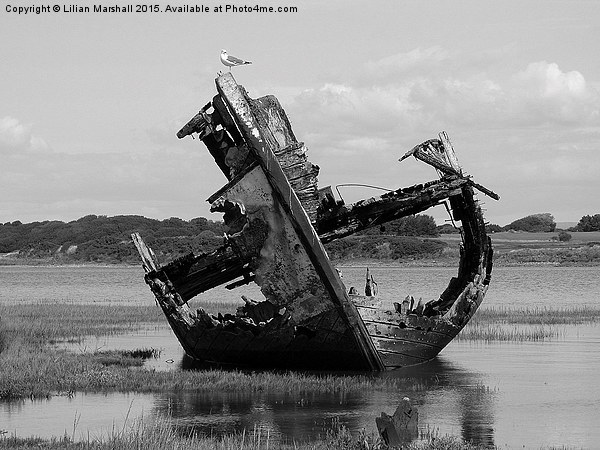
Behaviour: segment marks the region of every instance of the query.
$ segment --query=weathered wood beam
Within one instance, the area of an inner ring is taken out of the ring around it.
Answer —
[[[206,112],[211,106],[211,103],[209,102],[183,127],[178,131],[177,136],[180,139],[189,135],[195,133],[203,134],[207,128],[211,125],[210,119],[207,117]]]
[[[242,276],[247,276],[249,272],[247,265],[247,261],[242,260],[235,252],[228,248],[222,248],[212,253],[192,258],[189,262],[178,265],[176,260],[172,263],[162,268],[162,272],[166,275],[183,299],[186,301],[203,292],[231,281]]]
[[[458,162],[454,149],[450,141],[448,136],[444,131],[439,134],[440,139],[430,139],[416,146],[402,156],[399,160],[401,162],[410,156],[412,156],[436,168],[440,174],[459,176],[469,180],[469,184],[495,200],[499,200],[499,195],[487,188],[471,180],[470,177],[463,175],[462,169]]]
[[[143,267],[146,273],[157,270],[160,265],[156,256],[150,247],[147,246],[141,237],[139,233],[136,232],[131,235],[133,241],[139,253],[142,260]]]
[[[469,180],[469,184],[471,185],[478,190],[491,198],[498,201],[501,198],[498,194],[491,190],[471,180]]]
[[[451,178],[433,182],[419,189],[405,191],[404,189],[385,194],[379,197],[362,201],[352,205],[343,206],[329,214],[326,213],[319,217],[316,227],[322,242],[326,243],[352,234],[370,227],[380,225],[399,218],[418,213],[438,204],[445,199],[461,194],[461,187],[467,184],[469,180],[462,178]]]

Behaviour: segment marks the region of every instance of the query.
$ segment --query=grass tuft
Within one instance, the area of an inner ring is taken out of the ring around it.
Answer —
[[[144,360],[152,358],[159,358],[161,351],[156,349],[150,349],[120,350],[97,351],[92,354],[93,358],[101,364],[105,366],[141,367],[144,364]]]

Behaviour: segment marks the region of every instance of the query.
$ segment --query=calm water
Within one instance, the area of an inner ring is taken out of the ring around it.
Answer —
[[[257,427],[276,438],[302,440],[324,434],[336,417],[353,431],[375,431],[374,418],[384,411],[391,415],[402,396],[408,395],[419,409],[421,429],[438,429],[441,434],[452,434],[480,443],[509,448],[521,447],[564,446],[579,448],[597,448],[600,441],[600,389],[597,382],[600,369],[600,326],[563,326],[564,335],[554,341],[542,343],[478,343],[454,341],[433,361],[424,365],[381,374],[386,377],[410,377],[418,380],[424,388],[418,392],[380,393],[301,397],[282,394],[168,393],[144,395],[136,394],[78,394],[73,398],[55,397],[47,401],[0,402],[0,429],[23,436],[74,435],[78,437],[105,435],[113,428],[120,430],[135,418],[149,420],[157,415],[170,415],[175,425],[184,432],[191,429],[213,434]],[[153,299],[143,282],[143,271],[137,268],[62,268],[0,267],[0,304],[19,302],[54,302],[147,304],[153,308]],[[582,305],[600,309],[600,270],[596,268],[530,268],[497,268],[484,306],[532,307]],[[443,290],[454,269],[420,268],[380,268],[371,266],[371,271],[379,283],[380,295],[392,295],[392,286],[398,286],[401,298],[408,294],[428,300]],[[163,349],[160,359],[148,362],[155,370],[187,370],[182,351],[168,328],[153,328],[134,335],[87,340],[80,349],[154,347]],[[361,289],[364,284],[364,268],[342,268],[344,283]],[[240,293],[226,291],[217,293],[218,299],[236,301]],[[116,285],[122,297],[113,297]]]
[[[49,302],[54,303],[98,303],[139,305],[152,304],[153,298],[143,280],[143,271],[141,267],[44,267],[0,266],[0,304]],[[573,305],[582,305],[600,308],[600,267],[535,267],[513,268],[498,267],[494,269],[491,287],[482,306],[544,306],[551,307]],[[393,268],[370,266],[370,270],[378,283],[381,297],[392,298],[395,292],[403,298],[409,294],[426,300],[436,298],[447,285],[449,278],[456,274],[456,268]],[[238,290],[230,291],[225,289],[203,294],[193,300],[201,304],[202,299],[211,299],[238,302],[243,289],[250,289],[251,293],[260,296],[257,286],[247,286]],[[354,286],[361,292],[364,287],[365,267],[342,267],[343,280],[347,287]]]

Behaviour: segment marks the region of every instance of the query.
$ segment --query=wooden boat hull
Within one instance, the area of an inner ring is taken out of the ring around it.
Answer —
[[[492,249],[473,188],[486,189],[463,177],[446,136],[426,142],[411,151],[420,160],[434,159],[434,165],[442,175],[439,180],[395,191],[348,206],[324,197],[317,188],[318,167],[308,161],[304,145],[296,140],[285,114],[273,96],[251,100],[229,73],[217,78],[217,95],[178,133],[178,137],[198,133],[229,182],[209,199],[212,211],[223,212],[228,231],[223,247],[209,254],[190,254],[163,266],[138,234],[133,236],[146,270],[145,279],[186,353],[197,360],[242,366],[309,369],[378,371],[416,364],[432,359],[454,338],[475,312],[483,299],[491,277]],[[374,297],[350,295],[321,244],[394,219],[425,210],[446,200],[456,220],[462,223],[463,245],[458,272],[439,299],[429,302],[421,309],[397,305],[388,310],[375,306]],[[196,295],[221,285],[237,290],[252,282],[259,284],[263,298],[257,301],[242,295],[243,302],[236,314],[212,315],[200,308],[193,310],[188,303]]]
[[[431,360],[458,334],[460,328],[435,319],[423,317],[404,317],[390,318],[386,322],[379,316],[374,317],[369,310],[358,309],[366,324],[369,335],[373,341],[383,361],[386,368],[390,369],[418,364]]]
[[[237,327],[218,324],[213,328],[193,327],[182,329],[180,323],[171,323],[172,328],[181,330],[177,337],[188,355],[206,362],[232,365],[240,367],[255,367],[297,369],[354,370],[367,370],[352,337],[336,310],[332,310],[321,314],[304,324],[298,333],[298,327],[286,326],[284,315],[268,323],[268,328],[255,332]]]
[[[449,320],[438,316],[433,317],[421,316],[414,314],[401,314],[392,310],[384,310],[380,308],[364,306],[358,306],[358,310],[372,340],[386,368],[391,369],[419,364],[429,361],[438,355],[440,351],[453,340],[462,328]]]

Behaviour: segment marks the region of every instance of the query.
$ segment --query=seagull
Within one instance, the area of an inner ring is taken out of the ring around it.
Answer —
[[[231,67],[236,66],[250,64],[252,63],[250,61],[246,61],[233,56],[227,54],[226,50],[222,50],[220,56],[221,62],[231,70]]]

